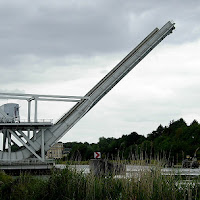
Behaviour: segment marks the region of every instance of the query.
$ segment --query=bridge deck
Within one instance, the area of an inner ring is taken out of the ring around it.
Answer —
[[[50,122],[22,122],[20,123],[0,123],[0,130],[6,129],[19,130],[30,130],[41,129],[45,129],[52,126],[54,124]]]

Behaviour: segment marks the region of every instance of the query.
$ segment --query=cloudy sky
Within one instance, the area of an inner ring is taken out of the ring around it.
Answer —
[[[0,0],[0,70],[1,74],[0,83],[0,92],[13,92],[61,95],[84,95],[156,27],[161,28],[167,21],[172,20],[176,23],[176,30],[164,40],[116,86],[60,140],[64,141],[97,142],[100,137],[120,137],[124,134],[128,134],[134,131],[145,136],[157,128],[161,124],[168,127],[170,120],[177,120],[182,117],[189,124],[195,119],[200,122],[200,109],[199,105],[200,99],[200,22],[200,2],[196,0],[170,0],[166,1],[152,0],[142,0],[138,1],[130,0],[69,0],[45,1],[37,0],[33,1],[27,0]],[[69,103],[45,102],[39,104],[39,118],[58,120],[73,104]],[[20,105],[21,119],[26,118],[27,102],[17,101]],[[0,100],[1,105],[14,100]]]

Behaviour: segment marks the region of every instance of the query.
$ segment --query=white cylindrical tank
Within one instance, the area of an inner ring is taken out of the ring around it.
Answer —
[[[13,103],[6,103],[8,104],[3,104],[5,105],[0,106],[1,110],[3,110],[6,114],[8,116],[12,118],[14,122],[18,122],[20,121],[19,108],[19,104]]]

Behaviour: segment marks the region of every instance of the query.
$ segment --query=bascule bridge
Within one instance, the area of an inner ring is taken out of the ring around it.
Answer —
[[[121,79],[125,76],[151,51],[167,36],[175,29],[173,22],[169,21],[160,29],[156,28],[139,44],[121,61],[101,80],[84,96],[68,96],[50,95],[28,94],[4,93],[0,93],[0,99],[18,99],[27,101],[28,108],[27,121],[20,121],[19,108],[19,104],[5,104],[0,107],[0,131],[3,135],[3,149],[0,153],[0,163],[17,163],[33,159],[37,160],[42,163],[48,162],[45,158],[45,152],[54,144],[76,124],[91,108],[97,104],[99,100],[105,96]],[[54,124],[50,121],[39,121],[37,118],[37,101],[55,101],[78,102],[68,111]],[[13,138],[22,144],[22,145],[17,151],[13,152],[11,147],[15,143]],[[30,120],[31,112],[31,102],[34,101],[34,121]]]

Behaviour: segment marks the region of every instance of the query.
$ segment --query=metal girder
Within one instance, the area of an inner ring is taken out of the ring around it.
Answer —
[[[9,131],[17,140],[21,142],[24,146],[25,147],[34,155],[40,160],[43,161],[43,159],[37,154],[33,148],[25,143],[13,130],[9,130]]]
[[[6,143],[7,135],[6,130],[4,130],[2,131],[3,135],[3,150],[4,152],[6,147]]]
[[[11,160],[11,135],[9,131],[10,130],[7,130],[7,134],[8,144],[8,148],[9,160]]]
[[[34,142],[27,137],[29,136],[27,136],[22,132],[24,131],[18,130],[16,131],[20,133],[19,134],[23,136],[23,137],[29,144],[32,148],[36,150],[37,149],[39,148],[37,147],[41,146],[36,144],[38,143]]]
[[[78,101],[82,99],[89,99],[89,97],[83,96],[72,96],[56,95],[51,95],[35,94],[31,94],[15,93],[0,93],[0,98],[5,99],[13,99],[28,100],[30,101],[35,99],[36,98],[41,98],[41,100],[46,101],[68,101],[72,100],[72,102]],[[26,97],[28,98],[25,98]]]

